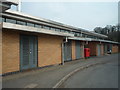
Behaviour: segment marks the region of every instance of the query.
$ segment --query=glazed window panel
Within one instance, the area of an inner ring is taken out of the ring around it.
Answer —
[[[52,28],[50,29],[55,31],[55,28],[51,27]]]
[[[12,23],[16,24],[16,20],[6,18],[6,22]]]
[[[27,26],[31,26],[34,27],[34,24],[32,23],[27,23]]]
[[[45,26],[42,27],[45,29],[49,29],[51,27]]]
[[[40,28],[42,28],[42,25],[35,24],[35,27]]]
[[[17,21],[17,24],[24,25],[26,25],[26,22],[21,21]]]
[[[6,19],[2,17],[2,22],[6,22]]]
[[[54,29],[59,32],[60,32],[60,29]]]

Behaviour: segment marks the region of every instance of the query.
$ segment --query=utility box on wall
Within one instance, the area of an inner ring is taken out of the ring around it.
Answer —
[[[90,57],[90,48],[85,48],[84,50],[84,54],[85,58],[88,57]]]

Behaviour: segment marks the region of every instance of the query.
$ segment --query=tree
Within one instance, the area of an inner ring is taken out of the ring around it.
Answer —
[[[94,32],[99,33],[105,35],[109,36],[108,37],[108,41],[109,40],[120,42],[120,37],[119,39],[120,33],[120,24],[119,24],[115,26],[109,25],[108,25],[105,27],[104,28],[100,27],[96,27],[94,30]]]

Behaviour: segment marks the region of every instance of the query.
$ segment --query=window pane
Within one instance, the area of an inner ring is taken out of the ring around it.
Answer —
[[[2,22],[5,22],[5,18],[2,18]]]
[[[11,5],[10,11],[11,10],[17,11],[18,6],[14,5]]]
[[[30,23],[27,23],[27,26],[31,26],[34,27],[34,24]]]
[[[43,26],[36,24],[35,23],[35,27],[40,28]]]
[[[26,25],[26,22],[21,21],[17,21],[17,24],[24,25]]]
[[[61,32],[64,32],[64,30],[61,30]]]
[[[45,26],[42,27],[45,29],[49,29],[51,27]]]
[[[55,28],[51,27],[52,28],[50,29],[55,31]]]
[[[60,29],[55,29],[55,30],[60,32]]]
[[[6,18],[6,22],[12,23],[16,24],[16,20]]]

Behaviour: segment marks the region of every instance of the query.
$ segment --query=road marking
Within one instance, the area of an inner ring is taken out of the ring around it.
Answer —
[[[34,88],[39,84],[30,84],[24,87],[25,88]]]

